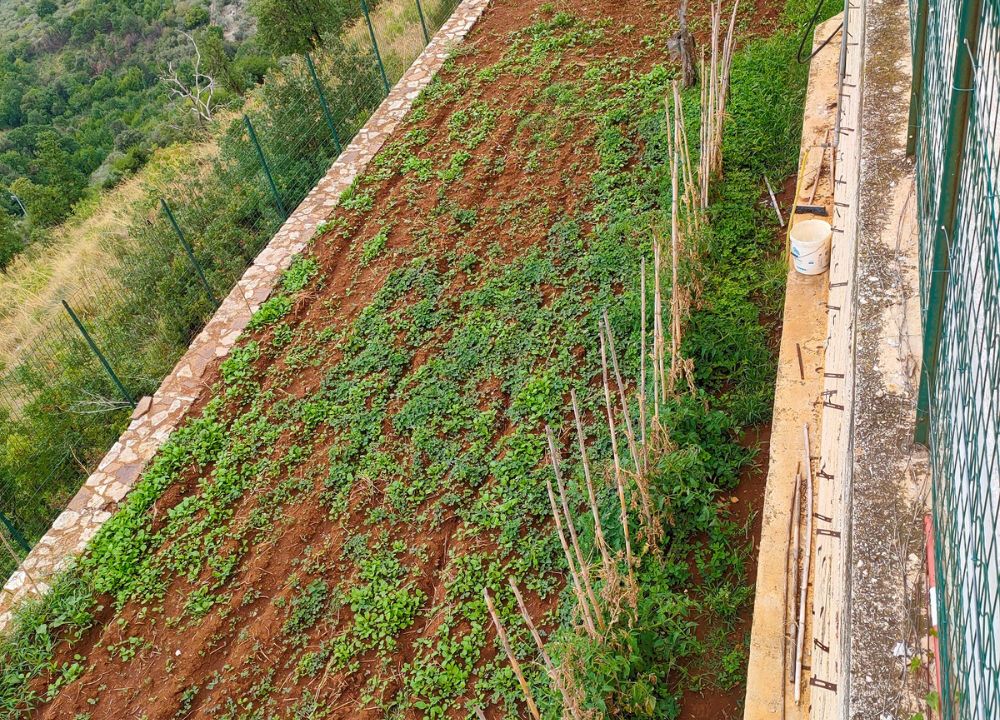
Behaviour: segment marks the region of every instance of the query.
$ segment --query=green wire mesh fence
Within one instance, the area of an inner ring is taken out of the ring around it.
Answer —
[[[17,562],[44,533],[125,428],[135,399],[153,393],[236,281],[349,142],[456,7],[460,0],[385,0],[360,7],[357,21],[307,57],[287,57],[245,104],[245,112],[227,121],[214,151],[163,178],[161,184],[146,188],[144,209],[133,213],[126,243],[112,268],[81,268],[74,288],[60,302],[38,310],[31,323],[0,355],[0,535],[0,581],[14,570]]]
[[[928,445],[932,464],[936,599],[942,691],[941,708],[944,718],[1000,718],[1000,464],[1000,200],[997,195],[1000,178],[1000,0],[911,0],[914,58],[914,104],[911,113],[911,141],[917,163],[917,198],[921,251],[921,299],[925,335],[917,437]]]

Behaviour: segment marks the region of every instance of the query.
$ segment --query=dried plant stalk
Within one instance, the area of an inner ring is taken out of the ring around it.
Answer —
[[[646,460],[645,456],[647,439],[646,434],[646,366],[647,362],[646,353],[647,320],[646,303],[646,270],[645,255],[640,259],[640,332],[641,336],[640,343],[640,382],[639,407],[641,438],[643,449],[644,472]],[[576,404],[574,395],[574,410],[576,413]],[[579,426],[579,418],[577,421]]]
[[[626,393],[617,355],[614,339],[606,309],[602,313],[603,321],[617,386],[619,393],[620,402],[625,422],[625,430],[633,465],[637,472],[641,467],[636,439]]]
[[[657,396],[658,404],[667,400],[664,349],[662,283],[661,277],[662,255],[662,236],[658,229],[654,229],[654,367],[656,375],[656,383],[660,391]],[[658,421],[659,414],[657,406],[655,414]]]
[[[564,531],[561,515],[557,505],[551,481],[547,479],[546,484],[552,512],[558,535],[569,569],[572,586],[577,599],[581,614],[581,619],[586,630],[592,637],[596,637],[598,633],[591,612],[591,608],[578,571]]]
[[[563,514],[577,561],[579,574],[582,579],[587,598],[591,602],[592,617],[596,622],[596,627],[602,630],[606,627],[600,611],[600,606],[592,587],[588,564],[581,549],[572,514],[569,507],[565,486],[559,466],[560,462],[554,436],[550,427],[546,426],[546,432],[550,453],[551,461],[556,479]],[[549,492],[558,526],[558,513],[552,496],[551,483],[549,483]]]
[[[496,629],[505,653],[522,690],[529,711],[535,720],[541,720],[540,713],[519,663],[514,655],[506,632],[503,627],[488,589],[484,587],[483,593],[490,616]]]
[[[595,526],[595,540],[602,558],[602,562],[606,582],[610,574],[610,569],[613,565],[605,538],[598,505],[592,479],[583,426],[575,392],[575,390],[571,389],[571,400],[573,409],[579,448],[588,494],[588,498]]]
[[[617,435],[614,418],[609,382],[607,356],[603,330],[599,328],[603,378],[606,410],[612,445],[612,450],[614,462],[614,471],[621,508],[621,515],[626,553],[626,562],[628,569],[630,582],[635,582],[632,576],[633,560],[627,509],[627,503],[617,442]]]
[[[702,57],[702,100],[701,115],[702,119],[700,185],[703,209],[708,206],[708,188],[710,177],[723,171],[722,145],[734,49],[734,35],[739,2],[734,3],[724,40],[720,40],[722,25],[722,11],[721,0],[711,5],[711,57],[707,68]]]

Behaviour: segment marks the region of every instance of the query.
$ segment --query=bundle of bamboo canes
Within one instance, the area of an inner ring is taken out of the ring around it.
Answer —
[[[704,48],[701,60],[701,136],[700,141],[701,153],[699,175],[702,208],[707,208],[709,200],[708,195],[710,178],[722,172],[722,141],[734,46],[733,40],[739,1],[734,4],[725,37],[720,47],[722,12],[721,0],[717,0],[711,7],[711,59],[706,67]]]

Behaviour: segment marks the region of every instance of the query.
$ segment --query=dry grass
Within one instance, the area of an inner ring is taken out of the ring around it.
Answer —
[[[110,274],[124,251],[133,243],[127,231],[141,213],[150,212],[155,200],[154,188],[170,188],[199,167],[206,170],[217,149],[213,142],[173,146],[160,150],[140,172],[111,191],[99,194],[81,204],[71,218],[51,232],[51,240],[34,245],[16,259],[5,273],[0,273],[0,367],[7,365],[17,358],[21,350],[46,333],[55,317],[63,313],[60,300],[71,297],[90,297],[107,288]]]
[[[413,0],[386,0],[378,5],[371,14],[380,50],[390,81],[398,79],[425,47],[425,40],[421,26],[416,4]],[[355,43],[363,47],[370,47],[370,38],[367,23],[363,17],[345,32],[345,41]],[[430,26],[431,18],[442,8],[453,0],[422,0],[423,11],[428,23],[428,31],[433,34],[434,28]]]

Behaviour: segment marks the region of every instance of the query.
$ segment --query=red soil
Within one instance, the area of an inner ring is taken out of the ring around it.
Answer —
[[[148,719],[218,717],[224,698],[251,698],[262,668],[273,670],[272,685],[281,689],[282,717],[305,692],[323,695],[323,718],[375,718],[383,715],[373,707],[362,708],[361,698],[370,672],[394,672],[376,668],[374,651],[361,658],[362,671],[294,679],[293,652],[281,636],[287,614],[274,601],[282,597],[286,606],[296,594],[289,580],[294,576],[348,579],[356,570],[352,563],[340,560],[345,543],[365,524],[370,501],[385,489],[374,486],[352,493],[349,520],[332,520],[318,497],[320,482],[292,502],[267,542],[248,549],[231,580],[229,604],[194,625],[164,623],[162,618],[181,617],[193,585],[181,577],[171,581],[160,614],[129,603],[117,614],[106,600],[95,625],[78,641],[59,648],[57,665],[84,655],[87,671],[32,715],[37,718]],[[542,222],[515,222],[523,212],[504,215],[504,204],[551,216],[580,210],[597,155],[577,142],[561,145],[534,174],[526,174],[520,158],[506,157],[513,140],[522,131],[516,119],[505,113],[488,140],[475,150],[464,181],[449,188],[449,197],[457,206],[477,209],[484,226],[504,228],[498,236],[444,233],[433,250],[475,252],[497,243],[509,258],[544,240],[549,225]],[[415,252],[412,228],[435,206],[437,185],[433,182],[413,190],[399,175],[381,184],[372,210],[360,218],[340,212],[350,223],[347,242],[328,236],[317,241],[312,251],[326,280],[322,291],[299,298],[289,322],[295,328],[347,327],[378,289],[392,266],[404,264]],[[563,67],[580,74],[588,57],[639,52],[642,36],[656,32],[675,9],[674,0],[650,0],[628,3],[617,0],[562,0],[550,4],[588,19],[612,19],[606,38],[594,47],[568,51]],[[410,548],[429,547],[427,558],[408,557],[428,601],[443,597],[449,551],[470,551],[489,540],[456,536],[457,518],[449,518],[436,527],[392,525],[392,532]],[[496,61],[508,47],[508,33],[531,24],[542,0],[494,0],[465,44],[474,51],[457,57],[451,76],[466,68],[480,69]],[[545,110],[538,96],[540,79],[528,76],[515,83],[494,83],[484,97],[527,112]],[[686,699],[685,717],[729,718],[739,699],[735,693]],[[391,664],[397,669],[414,658],[413,643],[433,636],[440,618],[420,619],[402,635]],[[282,392],[303,398],[318,390],[325,370],[340,359],[332,355],[319,367],[305,367]],[[387,217],[394,223],[385,254],[367,268],[359,269],[356,260],[361,245],[378,232]],[[748,474],[737,490],[737,515],[761,507],[765,468]],[[160,519],[190,491],[205,470],[170,488],[152,511]],[[446,136],[455,104],[431,110],[418,125],[434,136]],[[261,485],[236,502],[234,527],[246,523],[269,487]],[[112,647],[138,636],[145,641],[128,663],[111,655]],[[299,474],[323,473],[327,447],[316,447]],[[554,595],[543,602],[532,594],[527,599],[535,618],[553,609]],[[308,647],[315,648],[334,631],[321,623],[308,633]],[[443,339],[437,339],[416,357],[410,372],[432,354]],[[749,22],[766,30],[773,11],[766,8]],[[486,173],[487,162],[507,159],[502,174]],[[268,366],[285,361],[262,358],[257,365],[262,379]],[[307,571],[303,564],[306,547],[317,561]],[[645,64],[663,60],[657,50],[645,53]],[[201,689],[188,704],[184,693],[195,685]],[[445,166],[451,155],[442,151],[434,166]],[[280,458],[289,443],[281,442],[271,452]],[[40,678],[35,688],[42,693],[51,678]],[[595,130],[582,124],[576,131],[586,137]],[[390,697],[399,686],[391,683],[385,693]],[[707,8],[698,6],[691,14],[703,15]],[[462,291],[461,285],[447,289],[450,295]],[[766,460],[766,436],[759,440]],[[459,98],[457,106],[468,105],[471,99]],[[625,24],[637,30],[622,34]],[[491,642],[484,655],[492,658]]]

